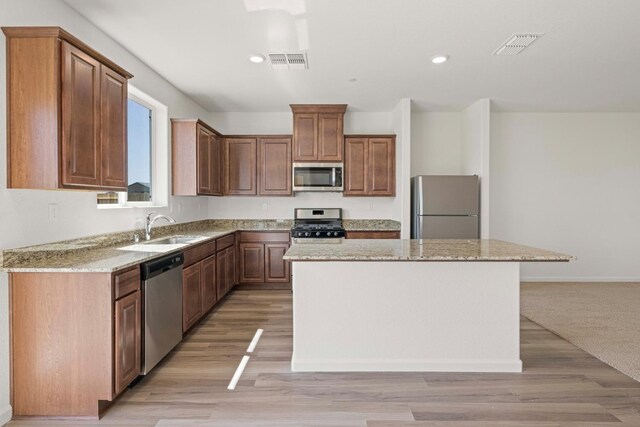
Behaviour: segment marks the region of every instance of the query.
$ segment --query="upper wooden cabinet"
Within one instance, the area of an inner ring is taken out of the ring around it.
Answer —
[[[273,135],[271,136],[232,136],[224,138],[224,195],[233,195],[288,196],[292,194],[291,145],[291,135]]]
[[[257,139],[249,137],[225,137],[224,142],[224,195],[257,195]]]
[[[345,161],[344,196],[395,196],[395,135],[384,135],[382,136],[351,136],[345,137]]]
[[[205,195],[216,196],[222,195],[222,136],[216,131],[201,120],[193,119],[184,120],[172,119],[172,194],[183,196]]]
[[[315,161],[341,162],[343,158],[343,125],[344,115],[347,106],[343,104],[330,105],[312,104],[291,104],[293,115],[293,162]]]
[[[292,173],[291,150],[291,137],[262,137],[258,139],[258,195],[289,196],[292,194]]]
[[[127,81],[132,75],[59,27],[2,27],[7,41],[7,147],[8,157],[7,168],[8,188],[60,189],[103,189],[127,191],[127,132],[126,127],[127,105]]]

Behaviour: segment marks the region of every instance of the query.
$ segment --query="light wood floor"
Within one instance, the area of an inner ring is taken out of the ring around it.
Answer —
[[[199,326],[151,374],[123,396],[100,421],[24,420],[12,421],[8,426],[76,426],[80,425],[133,426],[352,426],[386,427],[409,426],[543,426],[640,426],[640,384],[623,375],[567,342],[527,320],[522,321],[522,356],[525,371],[521,374],[378,373],[318,374],[293,374],[289,368],[292,345],[291,314],[291,295],[289,291],[252,291],[235,292]],[[235,391],[227,391],[227,385],[257,328],[264,328],[264,333]]]

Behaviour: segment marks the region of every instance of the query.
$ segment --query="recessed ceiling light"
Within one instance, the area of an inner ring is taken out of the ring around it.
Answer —
[[[431,58],[432,63],[437,64],[441,64],[447,61],[449,57],[448,55],[436,55]]]
[[[249,60],[254,63],[260,63],[264,62],[266,58],[264,55],[260,54],[252,54],[249,56]]]

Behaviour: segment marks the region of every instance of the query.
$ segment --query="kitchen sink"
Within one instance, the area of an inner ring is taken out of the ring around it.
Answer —
[[[144,243],[144,244],[159,245],[187,244],[202,238],[201,236],[176,236],[158,240],[152,240]]]

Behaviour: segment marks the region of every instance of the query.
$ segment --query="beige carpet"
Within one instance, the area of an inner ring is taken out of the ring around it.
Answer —
[[[521,283],[521,309],[522,315],[560,336],[606,363],[640,382],[640,283]]]

